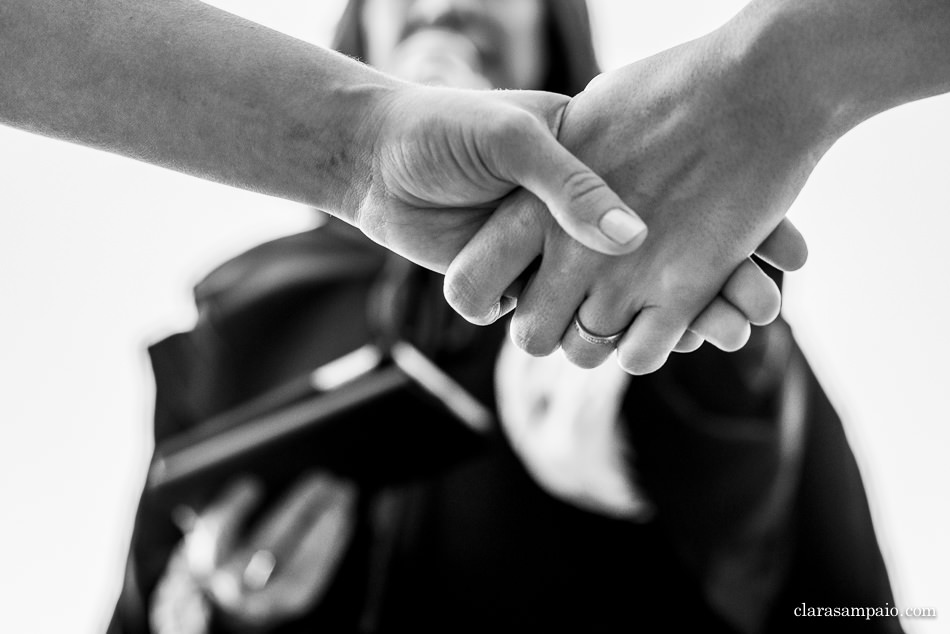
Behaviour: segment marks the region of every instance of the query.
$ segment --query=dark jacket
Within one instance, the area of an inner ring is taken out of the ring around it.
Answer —
[[[329,465],[363,481],[360,529],[329,594],[317,611],[280,631],[489,631],[505,625],[524,632],[566,628],[655,631],[673,622],[689,631],[821,631],[900,631],[897,619],[808,619],[793,617],[795,606],[883,606],[894,603],[868,511],[861,478],[837,417],[783,321],[758,329],[747,348],[729,355],[710,348],[675,357],[657,373],[633,379],[625,401],[627,432],[639,456],[634,467],[659,510],[654,521],[639,525],[592,515],[551,498],[532,481],[499,433],[478,436],[411,395],[349,413],[337,432],[295,444],[300,456],[279,448],[259,461],[274,491],[305,464]],[[219,267],[195,289],[200,320],[193,330],[172,336],[150,348],[157,389],[155,423],[156,443],[298,377],[379,335],[380,279],[394,280],[407,312],[386,303],[385,315],[398,315],[400,331],[489,407],[494,407],[492,369],[505,324],[481,328],[465,323],[443,304],[440,278],[391,256],[346,225],[332,220],[324,228],[264,244]],[[145,492],[141,499],[129,556],[128,577],[110,632],[144,632],[147,600],[180,533],[169,517],[175,500]]]

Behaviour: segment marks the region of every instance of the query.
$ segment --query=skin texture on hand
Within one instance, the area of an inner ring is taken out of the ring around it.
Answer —
[[[170,0],[160,6],[128,0],[106,0],[64,5],[51,0],[15,0],[0,7],[0,121],[37,132],[89,145],[203,177],[319,207],[359,227],[380,243],[425,266],[442,272],[505,195],[522,185],[540,197],[570,236],[594,250],[617,255],[636,249],[646,235],[641,221],[603,181],[555,140],[567,98],[538,92],[493,92],[427,88],[398,80],[345,57],[285,36],[194,0]]]
[[[625,333],[617,347],[620,366],[638,375],[658,369],[672,350],[693,350],[704,337],[726,350],[741,346],[748,334],[747,322],[766,323],[777,314],[777,294],[767,291],[763,274],[745,260],[754,250],[781,268],[800,266],[803,256],[784,260],[800,237],[783,218],[820,158],[842,134],[865,119],[892,106],[950,90],[950,7],[940,0],[844,0],[832,4],[818,0],[754,0],[731,21],[713,33],[599,78],[569,104],[557,139],[611,185],[648,224],[651,234],[636,252],[613,259],[595,255],[554,226],[536,201],[520,193],[500,206],[447,270],[446,297],[456,310],[478,324],[493,320],[515,303],[503,296],[526,269],[531,269],[526,287],[520,290],[511,333],[518,346],[535,355],[547,355],[561,344],[572,362],[591,368],[606,359],[613,347],[585,342],[570,325],[575,314],[586,330],[598,335]],[[565,214],[542,195],[556,220],[582,243]]]
[[[65,3],[54,0],[7,0],[0,9],[0,122],[39,133],[88,145],[213,180],[315,206],[355,224],[385,246],[441,272],[503,197],[520,186],[539,196],[567,234],[544,239],[544,256],[515,318],[513,334],[525,349],[543,355],[560,341],[578,304],[581,321],[596,334],[619,332],[638,316],[620,346],[621,365],[637,374],[657,368],[671,349],[689,349],[704,326],[699,311],[732,312],[713,298],[730,273],[779,220],[834,134],[890,107],[950,89],[950,6],[943,0],[755,0],[724,29],[603,78],[571,103],[558,145],[553,135],[565,98],[541,93],[482,93],[420,88],[391,78],[353,60],[262,27],[195,0],[168,0],[162,3],[111,0]],[[588,255],[579,245],[614,256],[637,249],[646,235],[632,210],[647,217],[655,236],[624,266]],[[473,272],[463,276],[479,294],[495,289],[492,306],[504,290]],[[543,311],[552,294],[563,295],[549,314]],[[607,176],[627,205],[596,174]],[[518,220],[502,229],[517,235]],[[756,272],[745,267],[743,277],[752,282]],[[793,90],[774,91],[785,80]],[[517,247],[517,257],[535,254]],[[584,353],[584,364],[598,360]]]
[[[392,92],[389,99],[383,99],[370,119],[375,122],[369,172],[354,202],[353,223],[374,240],[422,266],[442,272],[503,199],[520,184],[536,194],[575,239],[601,252],[615,254],[631,251],[641,244],[647,228],[605,183],[559,144],[554,135],[569,99],[565,96],[535,91],[485,91],[411,85]],[[609,226],[610,236],[602,229],[601,216],[615,209],[621,221]]]
[[[637,253],[623,257],[629,273],[601,258],[581,255],[565,280],[585,290],[577,316],[590,330],[606,333],[627,330],[617,349],[620,366],[637,375],[661,367],[670,349],[683,344],[684,327],[693,330],[716,305],[706,303],[721,288],[726,298],[738,303],[735,276],[755,277],[750,268],[734,269],[781,222],[821,157],[843,134],[867,118],[897,105],[950,90],[950,4],[934,0],[888,1],[754,0],[726,25],[708,35],[596,79],[568,108],[559,139],[607,180],[646,221],[652,233]],[[567,316],[550,316],[530,304],[565,288],[552,282],[558,273],[542,265],[534,279],[540,290],[521,299],[512,327],[514,337],[528,349],[544,351],[552,343],[538,332],[555,332]],[[585,361],[590,352],[572,344],[569,328],[562,342],[569,357]]]
[[[723,349],[735,349],[743,345],[750,333],[750,322],[763,323],[772,320],[782,304],[779,292],[771,280],[759,274],[756,266],[750,261],[743,264],[730,279],[725,290],[725,297],[719,297],[703,312],[677,346],[677,350],[683,352],[694,350],[706,339]],[[386,61],[385,68],[402,79],[420,84],[482,90],[489,89],[488,79],[483,76],[477,51],[470,39],[455,32],[440,29],[433,31],[422,30],[403,42]],[[502,98],[514,97],[525,106],[555,134],[560,128],[563,111],[568,99],[540,93],[499,93]],[[767,252],[783,267],[798,268],[804,257],[804,247],[800,236],[793,230],[776,232],[759,253]],[[439,177],[441,165],[434,170],[430,166],[417,175],[403,176],[400,182],[416,187],[428,177]],[[413,168],[416,163],[426,166],[431,162],[431,156],[412,156],[405,160],[401,159],[391,161],[395,170]],[[469,316],[474,323],[490,323],[503,313],[500,301],[487,316],[479,315]],[[444,244],[452,228],[446,228],[442,235],[431,242]],[[430,193],[441,186],[442,179],[436,178],[436,182],[426,184]],[[565,227],[578,219],[571,213],[560,221]],[[497,253],[486,253],[486,258],[497,259]],[[577,359],[578,365],[586,365],[590,360]],[[482,96],[468,95],[468,99],[477,100]],[[419,218],[419,224],[425,226],[424,218]],[[540,209],[541,203],[531,196]],[[513,204],[509,199],[503,206]],[[426,248],[433,248],[424,240]],[[542,213],[549,216],[547,208]],[[508,293],[517,294],[513,288]]]
[[[603,335],[627,330],[617,347],[619,364],[633,375],[656,371],[685,336],[692,323],[711,302],[741,264],[778,226],[824,149],[812,146],[810,137],[777,115],[776,105],[742,81],[743,77],[725,64],[715,34],[596,78],[569,106],[558,138],[606,179],[647,222],[651,232],[637,252],[615,258],[604,258],[580,246],[554,227],[544,239],[543,256],[518,301],[511,327],[515,342],[536,356],[550,353],[570,337],[570,323],[575,311],[587,329]],[[531,264],[524,256],[505,271],[485,261],[484,249],[474,248],[462,255],[449,273],[465,279],[467,288],[479,288]],[[482,242],[518,260],[516,241],[523,238],[491,221],[483,230]],[[592,366],[604,360],[609,349],[592,359],[572,346],[568,356]],[[505,213],[538,219],[538,213],[512,209]],[[746,268],[742,274],[750,280],[763,273]]]
[[[522,185],[542,198],[573,236],[594,249],[613,254],[633,251],[643,239],[645,226],[599,178],[558,143],[551,127],[568,100],[544,93],[508,94],[421,87],[389,76],[345,56],[265,28],[196,0],[168,0],[162,3],[115,0],[64,3],[53,0],[10,0],[0,5],[0,123],[91,146],[216,181],[314,206],[356,225],[385,246],[439,271],[444,269],[477,222],[507,194]],[[601,217],[615,208],[610,222],[601,227]]]
[[[658,369],[697,315],[710,303],[732,273],[780,223],[821,154],[805,144],[797,131],[776,125],[774,104],[758,101],[759,97],[736,79],[738,86],[713,63],[708,41],[697,41],[595,80],[572,104],[562,128],[562,141],[594,164],[628,201],[642,209],[653,234],[638,253],[625,257],[626,271],[595,256],[571,270],[572,280],[586,280],[589,291],[578,312],[584,324],[599,332],[620,332],[634,319],[618,346],[619,364],[634,375]],[[516,314],[514,329],[530,326],[534,317],[528,305],[520,319]],[[617,295],[625,296],[626,302],[617,306]]]

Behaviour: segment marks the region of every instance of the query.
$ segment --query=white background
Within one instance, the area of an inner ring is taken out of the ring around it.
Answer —
[[[0,632],[102,633],[120,583],[126,545],[150,447],[151,378],[144,353],[145,345],[192,324],[191,286],[213,266],[258,242],[310,226],[311,215],[302,206],[209,183],[114,156],[0,127],[0,502]],[[946,502],[950,488],[950,403],[950,344],[944,332],[950,293],[945,277],[950,198],[947,151],[950,146],[950,99],[943,97],[905,106],[874,119],[848,134],[823,160],[790,213],[809,240],[812,255],[806,269],[789,276],[784,311],[842,416],[866,481],[879,534],[901,607],[936,607],[938,620],[905,620],[908,633],[946,632],[950,616],[950,519]],[[601,62],[609,69],[714,29],[742,6],[742,0],[624,2],[592,1]],[[339,0],[218,0],[212,3],[312,42],[328,43]]]

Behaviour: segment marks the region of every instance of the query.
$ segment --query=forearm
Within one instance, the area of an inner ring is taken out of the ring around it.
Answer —
[[[358,189],[353,183],[367,173],[367,113],[375,96],[395,85],[394,81],[353,60],[284,35],[193,0],[168,0],[159,3],[136,0],[93,0],[82,2],[47,0],[7,0],[0,11],[0,122],[52,136],[93,146],[213,180],[330,209],[345,216],[349,210],[346,198]]]
[[[788,110],[797,109],[798,113],[787,113],[789,118],[800,118],[802,111],[824,127],[823,134],[835,139],[865,119],[901,104],[947,92],[950,88],[950,4],[944,0],[754,0],[721,31],[739,43],[738,52],[748,74],[748,81],[782,96]]]

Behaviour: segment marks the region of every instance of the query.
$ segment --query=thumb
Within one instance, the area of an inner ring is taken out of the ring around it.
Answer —
[[[555,219],[568,235],[589,248],[608,255],[626,254],[636,250],[646,238],[647,227],[640,217],[595,173],[559,143],[547,127],[532,115],[530,125],[523,118],[518,126],[498,126],[504,137],[501,141],[507,152],[493,154],[500,164],[496,166],[499,172],[508,175],[512,181],[528,189],[544,202]]]

